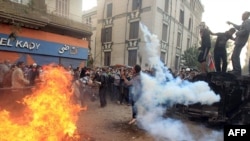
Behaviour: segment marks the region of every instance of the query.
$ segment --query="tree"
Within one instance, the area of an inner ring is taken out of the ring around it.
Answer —
[[[91,53],[88,57],[87,63],[87,67],[91,67],[92,69],[94,61],[94,60],[92,56],[92,55]]]
[[[198,59],[199,52],[198,48],[194,47],[191,47],[186,50],[184,52],[181,56],[181,62],[183,62],[183,65],[187,67],[194,68],[196,69],[199,68],[199,64],[200,65],[197,59]]]

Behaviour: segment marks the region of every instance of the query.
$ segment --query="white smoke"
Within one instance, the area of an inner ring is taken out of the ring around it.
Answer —
[[[163,116],[166,111],[166,106],[170,106],[177,103],[186,104],[184,105],[198,103],[205,104],[212,104],[220,100],[220,96],[215,94],[210,88],[206,82],[201,81],[192,83],[187,81],[184,81],[179,78],[174,78],[172,75],[160,60],[158,53],[159,47],[159,41],[156,35],[151,34],[145,25],[141,24],[140,23],[140,27],[143,32],[146,45],[144,49],[148,59],[148,63],[154,66],[155,73],[153,77],[145,73],[141,73],[142,85],[142,95],[140,99],[136,102],[139,110],[138,116],[139,126],[146,130],[154,136],[157,140],[172,141],[181,140],[190,141],[197,140],[197,135],[194,136],[189,130],[188,126],[179,120],[168,118],[164,118]],[[214,131],[209,134],[207,133],[198,137],[198,140],[215,140],[218,136],[222,136],[222,133]]]

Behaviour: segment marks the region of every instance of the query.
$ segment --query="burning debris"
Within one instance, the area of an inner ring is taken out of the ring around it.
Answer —
[[[0,140],[5,141],[9,140],[22,141],[59,141],[63,140],[68,141],[93,140],[89,137],[80,134],[76,134],[77,126],[76,128],[76,123],[78,119],[78,114],[82,108],[78,105],[72,102],[74,97],[70,88],[71,82],[71,76],[61,67],[49,66],[45,66],[44,70],[42,83],[38,87],[33,90],[31,94],[26,95],[19,103],[12,101],[12,103],[8,102],[8,106],[11,104],[20,104],[24,107],[22,111],[21,117],[11,116],[11,113],[16,111],[9,111],[3,107],[1,103],[0,110],[0,120],[1,124],[0,129]],[[9,110],[16,110],[17,106],[14,108],[9,108]]]
[[[77,133],[73,134],[73,136],[69,136],[67,133],[65,136],[62,140],[63,141],[95,141],[95,139],[85,134],[82,134]]]

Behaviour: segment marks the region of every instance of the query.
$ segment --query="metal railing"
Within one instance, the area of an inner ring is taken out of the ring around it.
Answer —
[[[34,25],[34,23],[37,25],[43,26],[47,24],[54,24],[63,26],[71,28],[79,29],[79,31],[82,31],[91,32],[91,26],[82,22],[81,17],[78,16],[70,13],[68,16],[63,16],[58,13],[58,12],[42,9],[37,9],[33,7],[30,7],[30,6],[17,3],[8,1],[0,0],[0,10],[1,16],[5,16],[5,18],[7,18],[15,20],[15,19],[23,21],[27,21]],[[46,9],[50,9],[52,8],[48,8]],[[75,20],[78,19],[80,20]]]
[[[6,87],[0,88],[0,95],[2,95],[9,94],[7,95],[12,94],[17,94],[24,95],[29,94],[33,91],[31,90],[35,88],[30,86],[29,87],[17,88]]]

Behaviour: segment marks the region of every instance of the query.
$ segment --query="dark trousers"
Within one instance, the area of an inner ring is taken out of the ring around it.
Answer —
[[[121,102],[119,103],[123,103],[125,99],[125,101],[128,105],[129,103],[129,89],[126,87],[121,88],[122,92],[121,90],[119,101]]]
[[[114,99],[115,101],[119,101],[120,99],[120,86],[118,86],[114,85],[113,89],[114,88],[113,94],[114,92]]]
[[[106,87],[100,87],[99,91],[100,103],[101,108],[102,107],[106,106],[107,102],[106,101]]]
[[[248,68],[249,76],[250,74],[250,57],[249,59],[249,63],[248,66],[249,64]]]
[[[218,50],[215,49],[214,51],[214,55],[215,67],[217,72],[226,72],[228,63],[227,62],[227,54],[226,49],[222,48],[224,49]],[[221,65],[221,60],[222,62],[222,68]]]
[[[240,55],[241,51],[244,46],[244,45],[239,44],[235,44],[234,51],[233,49],[232,59],[231,57],[232,61],[233,71],[237,73],[237,74],[241,74],[241,68],[240,59]]]
[[[133,99],[131,102],[132,107],[131,105],[132,109],[132,118],[136,118],[137,114],[137,106],[135,105],[135,101]]]

